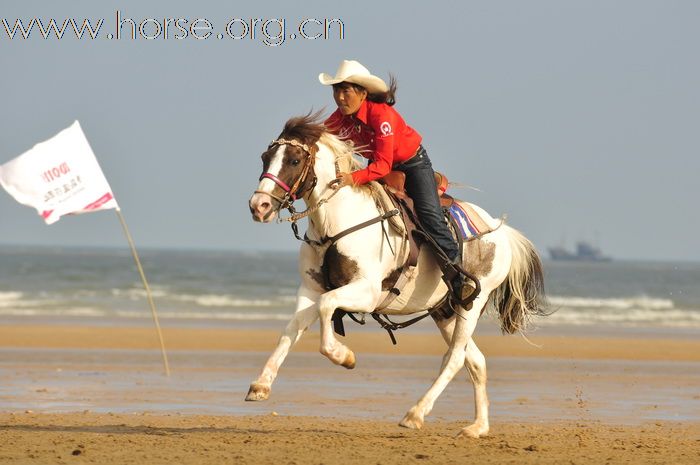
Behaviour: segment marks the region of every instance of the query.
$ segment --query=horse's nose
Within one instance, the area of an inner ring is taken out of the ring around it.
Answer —
[[[258,198],[253,197],[249,204],[249,208],[254,219],[261,222],[264,221],[271,211],[272,210],[272,206],[271,202],[267,199],[258,197]]]
[[[261,219],[268,214],[272,207],[271,203],[266,201],[261,201],[256,208],[256,212],[259,216]]]

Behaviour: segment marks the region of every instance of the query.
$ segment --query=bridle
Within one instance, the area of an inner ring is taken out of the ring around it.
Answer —
[[[333,244],[347,235],[381,221],[383,234],[388,237],[383,225],[383,221],[400,213],[398,207],[392,210],[359,224],[342,231],[336,235],[322,238],[318,241],[309,239],[306,235],[302,238],[299,234],[297,221],[309,215],[318,209],[341,190],[334,188],[330,195],[321,199],[314,205],[301,212],[297,212],[293,206],[294,201],[312,191],[318,182],[315,175],[310,187],[302,192],[298,190],[304,185],[306,178],[315,162],[315,152],[310,149],[308,145],[292,139],[279,138],[269,143],[268,150],[276,145],[290,145],[301,148],[307,154],[301,174],[291,187],[271,173],[267,172],[262,173],[259,180],[266,178],[271,180],[285,192],[285,196],[281,198],[270,193],[257,190],[254,192],[269,195],[280,203],[274,212],[278,212],[285,207],[290,213],[290,217],[284,218],[278,215],[278,222],[290,221],[295,238],[313,246],[323,246],[329,243]],[[337,156],[334,163],[336,178],[328,187],[332,189],[332,184],[339,182],[340,170]]]
[[[279,203],[274,212],[278,212],[283,209],[287,209],[292,216],[284,218],[278,215],[278,222],[288,221],[294,223],[314,212],[336,194],[338,190],[334,190],[329,196],[321,200],[315,205],[311,206],[302,212],[296,212],[293,204],[298,198],[302,197],[313,190],[317,183],[317,178],[314,174],[310,187],[302,189],[306,182],[308,176],[315,163],[317,147],[310,148],[307,144],[291,139],[279,138],[271,142],[267,148],[269,149],[276,145],[290,145],[302,149],[306,154],[303,164],[301,174],[295,181],[291,187],[272,173],[264,172],[260,176],[259,181],[266,178],[271,180],[285,192],[284,197],[280,197],[268,192],[257,190],[253,192],[269,195]],[[340,172],[337,159],[336,158],[335,163],[336,178],[340,177]]]
[[[289,145],[297,147],[303,150],[306,154],[303,164],[301,174],[291,187],[272,173],[268,172],[263,172],[259,178],[259,181],[266,178],[271,180],[285,192],[284,197],[279,197],[271,193],[256,190],[255,193],[263,193],[269,195],[280,203],[276,211],[285,208],[291,207],[292,203],[307,192],[298,191],[304,184],[309,173],[315,162],[315,152],[310,149],[308,145],[293,139],[289,139],[279,138],[271,142],[268,146],[268,150],[274,146]],[[315,187],[317,180],[314,174],[314,178],[311,187],[305,191],[311,191]]]

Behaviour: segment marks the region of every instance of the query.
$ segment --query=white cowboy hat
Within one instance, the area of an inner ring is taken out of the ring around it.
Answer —
[[[343,60],[338,68],[335,77],[325,73],[319,73],[319,82],[324,85],[331,85],[343,82],[348,82],[360,85],[366,89],[370,94],[386,92],[390,89],[382,79],[371,74],[368,69],[357,61],[353,60]]]

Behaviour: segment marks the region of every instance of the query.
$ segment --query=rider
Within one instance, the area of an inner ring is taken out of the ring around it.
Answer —
[[[434,239],[453,265],[462,265],[459,247],[450,233],[440,205],[432,165],[425,149],[421,144],[422,136],[410,127],[393,107],[395,103],[396,81],[391,75],[389,86],[380,78],[373,75],[360,62],[344,60],[340,65],[334,77],[324,73],[319,74],[319,81],[324,85],[332,85],[334,99],[338,109],[324,122],[329,131],[366,149],[360,154],[370,160],[366,168],[349,173],[341,173],[336,188],[351,185],[360,185],[383,177],[393,170],[403,171],[406,175],[405,189],[414,202],[415,210],[424,229]],[[462,302],[473,292],[473,288],[465,282],[460,272],[450,281],[457,298]]]

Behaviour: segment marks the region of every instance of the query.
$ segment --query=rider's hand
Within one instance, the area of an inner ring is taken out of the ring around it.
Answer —
[[[354,185],[354,181],[351,173],[340,173],[338,178],[331,183],[331,187],[334,189],[340,189],[341,187]]]

